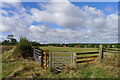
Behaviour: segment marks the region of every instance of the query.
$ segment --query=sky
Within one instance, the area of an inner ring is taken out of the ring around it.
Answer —
[[[26,37],[31,41],[36,41],[42,43],[118,43],[118,2],[70,2],[66,0],[62,0],[65,2],[3,2],[1,7],[0,5],[0,18],[2,21],[0,24],[1,25],[0,32],[2,32],[2,34],[0,34],[1,39],[0,40],[1,41],[6,39],[7,35],[12,34],[13,34],[18,41],[20,37]]]

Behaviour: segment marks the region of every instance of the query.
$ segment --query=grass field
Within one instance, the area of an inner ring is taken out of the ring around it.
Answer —
[[[116,54],[112,54],[106,53],[106,58],[105,58],[103,63],[102,64],[98,61],[92,62],[93,63],[82,64],[78,65],[75,69],[73,68],[69,68],[69,66],[66,66],[64,70],[60,73],[52,72],[51,73],[49,69],[46,70],[40,67],[34,60],[30,60],[21,58],[14,58],[12,53],[13,53],[15,47],[11,49],[12,50],[7,51],[2,54],[0,54],[2,57],[2,78],[49,78],[47,79],[52,78],[118,78],[118,55]],[[59,51],[76,52],[80,52],[80,53],[84,52],[99,51],[95,49],[97,48],[70,48],[54,47],[39,47],[42,49],[51,51],[56,52],[54,51]]]
[[[74,52],[79,53],[93,51],[98,51],[97,48],[80,48],[66,47],[39,47],[44,50],[48,50],[54,52],[64,52],[62,51],[67,52]]]

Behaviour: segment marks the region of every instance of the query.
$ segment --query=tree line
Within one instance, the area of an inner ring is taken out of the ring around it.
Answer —
[[[54,46],[57,47],[73,47],[80,48],[78,47],[83,48],[88,48],[86,47],[95,48],[99,48],[100,43],[66,43],[68,44],[62,43],[63,44],[59,43],[55,43],[43,44],[38,43],[40,42],[33,41],[35,42],[30,41],[29,44],[30,42],[31,46],[41,46],[54,47]],[[8,35],[7,38],[7,40],[2,41],[1,44],[4,45],[15,45],[19,43],[15,38],[14,35]],[[120,48],[120,43],[112,43],[104,44],[105,43],[102,44],[104,48]]]
[[[6,40],[5,40],[1,42],[0,41],[0,45],[13,45],[13,46],[17,45],[20,41],[16,41],[18,40],[13,36],[15,35],[8,35]],[[41,46],[41,44],[40,43],[35,41],[36,42],[29,41],[32,46]]]

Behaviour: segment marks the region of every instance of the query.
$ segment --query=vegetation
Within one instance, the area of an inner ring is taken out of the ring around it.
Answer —
[[[79,52],[77,53],[81,52],[85,52],[94,51],[92,52],[97,51],[99,51],[97,49],[99,48],[80,48],[68,47],[40,47],[41,49],[46,50],[52,51],[55,52],[53,51],[58,52],[56,51],[63,52],[61,51],[68,52]]]
[[[104,59],[104,63],[101,64],[97,59],[95,62],[83,64],[78,65],[76,68],[71,68],[68,66],[66,66],[64,70],[60,73],[57,73],[53,71],[54,72],[50,72],[49,69],[46,70],[40,67],[35,61],[22,58],[18,57],[20,58],[14,58],[12,53],[14,52],[15,47],[9,51],[5,52],[7,53],[1,54],[3,58],[2,61],[2,68],[3,66],[2,73],[2,78],[35,78],[33,79],[42,78],[47,78],[49,80],[49,78],[75,78],[73,79],[80,78],[118,78],[118,55],[116,54],[112,54],[106,53],[106,58]],[[90,50],[88,51],[93,50],[88,48],[86,49],[84,48],[80,50],[82,50],[82,52],[86,52],[87,49]],[[76,51],[76,53],[78,49],[76,48],[74,48],[74,50],[77,49]],[[66,49],[68,48],[64,48],[62,49]],[[59,49],[58,47],[56,50]]]
[[[82,63],[72,68],[68,66],[65,66],[65,69],[61,72],[59,73],[55,71],[52,71],[52,72],[48,69],[46,69],[46,70],[39,66],[33,59],[28,57],[33,57],[33,51],[32,47],[36,48],[36,47],[41,49],[45,51],[46,50],[48,50],[50,52],[58,52],[56,51],[63,52],[74,52],[78,53],[89,52],[99,51],[97,50],[100,44],[84,44],[78,43],[68,44],[62,43],[64,44],[41,44],[37,42],[32,42],[28,40],[28,39],[24,37],[20,38],[20,40],[19,42],[15,39],[13,35],[8,35],[8,40],[4,40],[2,43],[2,51],[3,54],[0,54],[0,56],[2,55],[2,78],[35,78],[33,79],[42,78],[48,78],[46,79],[53,78],[75,78],[73,79],[80,78],[118,78],[119,71],[118,58],[119,54],[116,53],[116,54],[111,53],[111,55],[109,52],[105,52],[105,58],[102,64],[98,58],[93,62],[91,63]],[[105,47],[103,48],[119,48],[120,46],[119,44],[101,44]],[[6,45],[8,46],[5,46]]]
[[[9,40],[4,40],[2,43],[2,45],[15,45],[19,42],[14,38],[14,35],[8,35],[7,38]]]
[[[0,41],[0,45],[10,45],[14,46],[15,45],[16,47],[17,43],[20,43],[15,39],[14,35],[8,35],[7,38],[8,39],[1,42]],[[31,42],[29,43],[33,46],[43,46],[41,44],[35,41],[36,42]]]
[[[2,53],[3,53],[12,49],[14,47],[10,46],[2,46]],[[1,46],[0,45],[0,47],[1,47]]]
[[[13,53],[15,57],[23,57],[24,58],[33,57],[33,50],[31,45],[28,39],[24,37],[23,37],[19,39],[21,40],[20,41],[16,47]]]
[[[29,43],[33,46],[41,46],[41,44],[37,42],[31,42]]]

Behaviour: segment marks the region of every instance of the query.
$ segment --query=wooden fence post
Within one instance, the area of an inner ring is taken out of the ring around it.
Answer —
[[[44,52],[44,68],[47,69],[47,52]]]
[[[43,50],[41,50],[41,66],[42,68],[44,64],[43,63],[43,59],[44,61],[43,56]]]
[[[104,56],[103,47],[104,46],[100,45],[99,50],[100,60],[102,63]]]
[[[74,52],[72,56],[73,56],[73,67],[76,66],[76,53]]]
[[[52,69],[52,52],[49,52],[49,65],[51,71]]]

